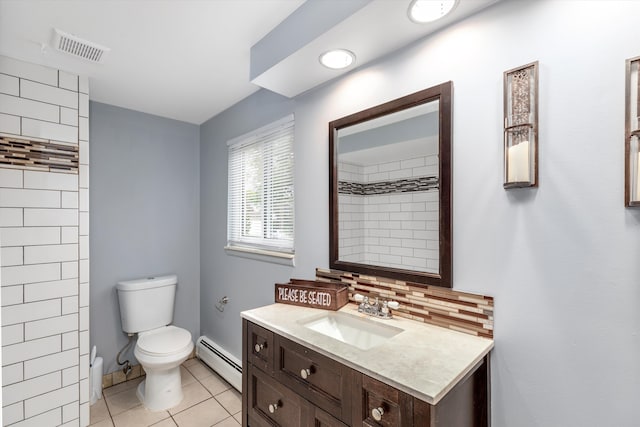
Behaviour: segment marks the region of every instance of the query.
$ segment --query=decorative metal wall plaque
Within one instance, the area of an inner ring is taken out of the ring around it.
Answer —
[[[640,80],[639,75],[640,61],[640,57],[626,60],[626,67],[625,124],[625,205],[628,207],[640,207],[640,110]]]
[[[504,72],[504,188],[533,187],[538,185],[538,61]]]

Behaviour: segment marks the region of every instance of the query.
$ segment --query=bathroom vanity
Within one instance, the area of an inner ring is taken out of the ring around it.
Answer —
[[[336,312],[282,304],[274,304],[243,312],[243,426],[375,426],[484,427],[490,425],[489,353],[493,346],[492,340],[402,318],[381,320],[358,313],[356,306],[349,304]]]

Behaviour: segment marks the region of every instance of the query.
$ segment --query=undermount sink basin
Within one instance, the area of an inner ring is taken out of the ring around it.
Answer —
[[[381,324],[365,318],[356,317],[348,314],[337,312],[329,312],[306,319],[303,319],[299,321],[303,326],[324,335],[353,346],[362,350],[367,350],[384,343],[389,339],[403,331],[403,329],[388,325]]]

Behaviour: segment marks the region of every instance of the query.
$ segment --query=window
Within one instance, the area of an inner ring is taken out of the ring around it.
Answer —
[[[228,142],[229,159],[228,198],[228,239],[226,249],[241,252],[293,260],[294,248],[294,226],[293,143],[294,119],[291,115],[276,122]]]

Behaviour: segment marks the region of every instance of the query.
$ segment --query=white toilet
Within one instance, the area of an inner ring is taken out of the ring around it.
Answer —
[[[119,282],[116,284],[123,330],[129,334],[139,334],[134,354],[146,373],[146,379],[138,386],[137,395],[146,408],[152,411],[166,410],[180,403],[183,397],[181,381],[180,366],[190,355],[194,347],[190,332],[186,330],[172,325],[177,276],[171,275]]]

